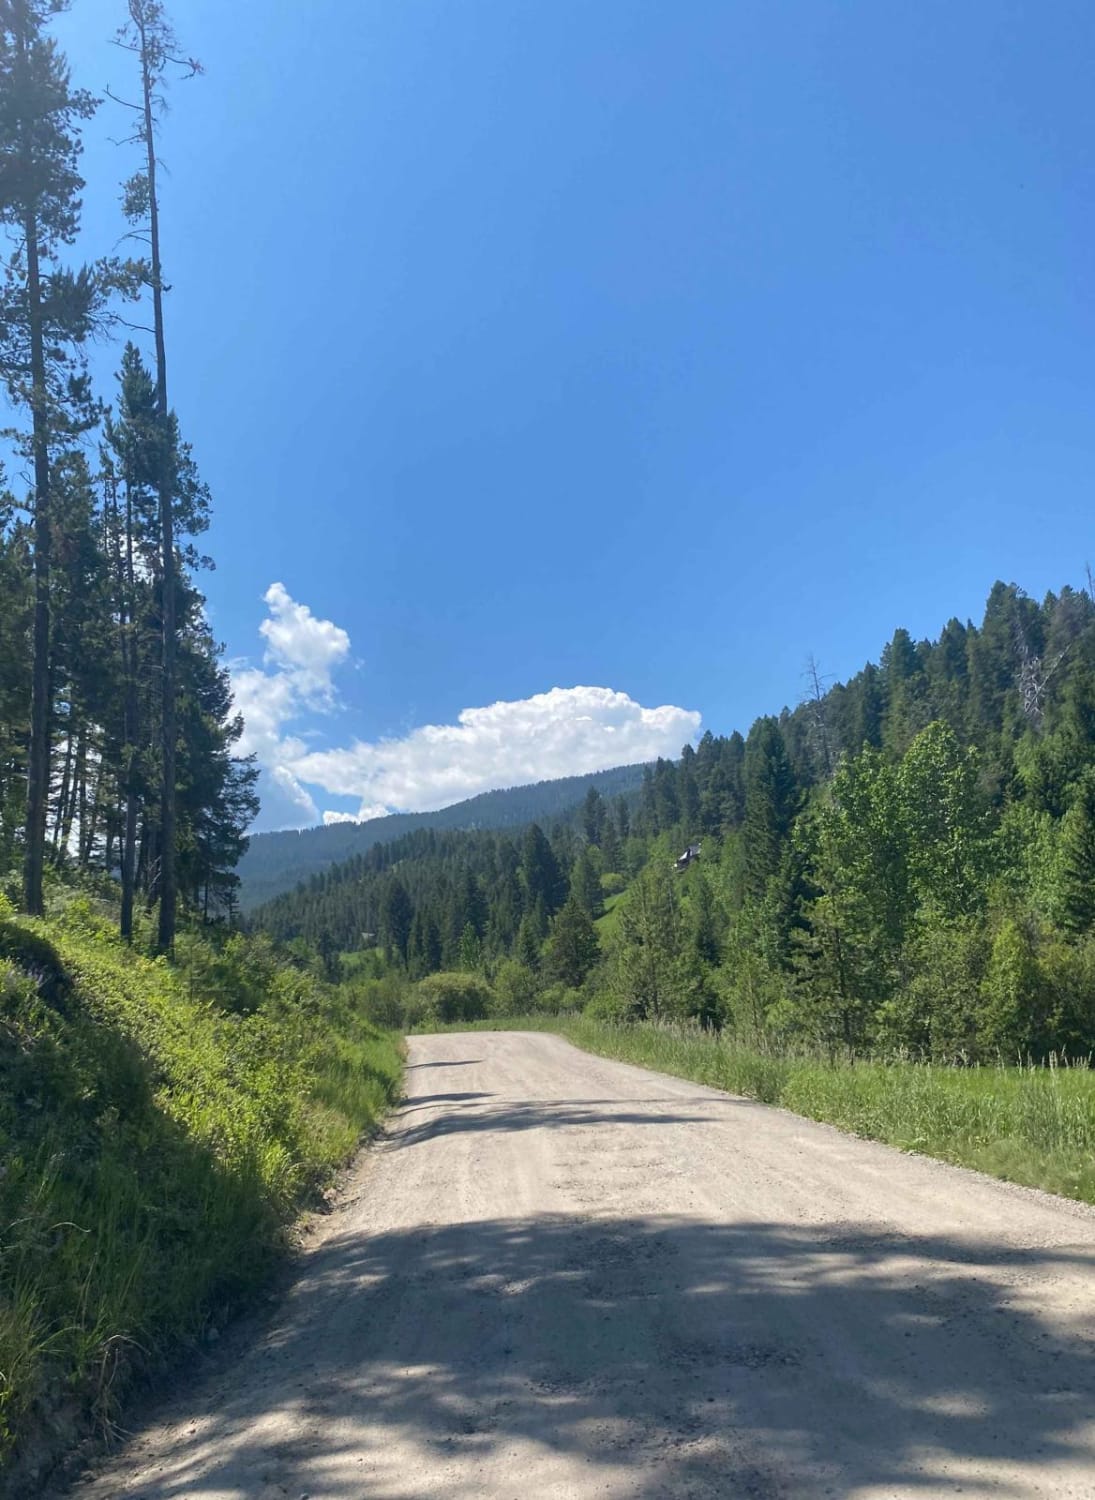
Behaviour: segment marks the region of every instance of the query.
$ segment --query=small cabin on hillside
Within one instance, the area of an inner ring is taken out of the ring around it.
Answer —
[[[698,843],[691,843],[675,861],[674,870],[681,871],[687,869],[692,862],[699,859],[702,846]]]

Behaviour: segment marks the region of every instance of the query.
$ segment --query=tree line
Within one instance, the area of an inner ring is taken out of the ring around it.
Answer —
[[[158,144],[168,80],[201,71],[182,51],[160,0],[125,0],[115,40],[130,63],[131,94],[110,95],[130,153],[121,187],[125,239],[139,254],[73,263],[85,185],[80,170],[82,128],[103,102],[75,84],[50,28],[64,0],[0,0],[0,224],[7,250],[0,300],[0,371],[12,420],[5,433],[12,461],[0,495],[0,868],[21,870],[18,895],[24,911],[42,913],[47,872],[58,865],[108,873],[120,882],[122,936],[131,938],[137,902],[157,912],[157,946],[173,947],[180,898],[208,916],[230,907],[246,829],[257,809],[254,765],[232,753],[242,731],[196,577],[208,563],[195,544],[208,525],[210,498],[169,400]],[[87,365],[88,342],[136,325],[143,307],[149,316],[150,353],[129,340],[120,352],[116,386],[107,396],[93,388]]]
[[[341,951],[379,944],[391,973],[413,978],[438,969],[476,970],[506,1007],[581,1005],[621,1019],[691,1019],[748,1036],[854,1054],[881,1050],[954,1059],[1088,1054],[1095,1045],[1095,606],[1089,592],[1067,588],[1036,602],[1016,586],[997,583],[978,626],[952,619],[932,642],[898,629],[878,659],[848,681],[827,686],[812,663],[801,703],[755,722],[747,735],[712,736],[646,769],[639,792],[609,805],[593,789],[568,822],[514,836],[475,834],[419,835],[377,848],[260,910],[258,921],[274,935],[319,943],[334,967]],[[682,872],[674,859],[691,842],[701,843],[700,859]]]
[[[252,839],[239,869],[241,910],[248,911],[308,880],[313,875],[356,858],[377,844],[390,843],[420,829],[455,830],[522,829],[531,823],[552,824],[568,815],[592,784],[609,801],[638,788],[643,769],[641,764],[487,792],[443,808],[427,812],[387,814],[360,822],[338,822],[313,828],[260,833]]]

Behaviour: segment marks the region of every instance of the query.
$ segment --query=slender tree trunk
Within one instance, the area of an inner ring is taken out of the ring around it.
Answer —
[[[81,728],[77,749],[73,803],[70,823],[75,820],[79,829],[78,844],[78,863],[81,870],[88,869],[91,848],[94,837],[100,792],[104,771],[102,751],[99,756],[94,797],[89,813],[87,789],[88,771],[88,732],[85,724]]]
[[[121,522],[117,503],[116,482],[112,474],[110,481],[111,504],[114,512],[115,556],[119,617],[119,649],[123,679],[124,801],[122,818],[120,935],[126,943],[132,939],[136,868],[136,844],[139,807],[137,780],[137,743],[139,728],[137,669],[138,644],[135,626],[135,597],[133,559],[133,498],[126,482],[125,554],[123,559],[120,535]]]
[[[63,789],[60,805],[63,811],[60,844],[60,853],[62,861],[68,850],[73,826],[76,819],[76,811],[80,782],[80,758],[83,730],[76,741],[76,755],[71,757],[71,734],[69,750],[66,755],[67,787]]]
[[[69,793],[72,764],[71,703],[69,709],[69,729],[66,735],[66,749],[61,782],[53,822],[52,849],[54,859],[57,860],[62,846],[63,833],[69,800]]]
[[[106,821],[104,847],[104,866],[108,873],[112,869],[113,849],[115,834],[115,819],[112,813],[108,813]]]
[[[30,915],[43,914],[43,880],[50,774],[50,583],[52,531],[46,370],[36,202],[30,201],[24,215],[32,400],[32,445],[35,498],[34,527],[34,589],[31,716],[27,773],[27,805],[23,875],[23,906]],[[16,43],[19,65],[25,80],[28,69],[27,17],[22,6],[15,8],[20,23]],[[24,169],[31,180],[32,147],[24,125]]]
[[[153,80],[145,25],[139,23],[144,122],[150,213],[151,273],[153,300],[157,406],[161,429],[161,447],[158,491],[162,557],[162,671],[161,750],[162,763],[158,947],[161,952],[170,952],[174,945],[177,906],[176,823],[177,658],[176,579],[173,506],[174,470],[168,405],[156,161],[153,111]]]
[[[137,846],[136,885],[145,892],[145,910],[150,912],[155,900],[157,874],[155,865],[154,838],[146,818],[139,821],[139,826]]]

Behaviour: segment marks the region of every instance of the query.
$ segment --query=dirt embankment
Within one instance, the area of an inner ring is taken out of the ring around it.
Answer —
[[[407,1100],[384,1143],[363,1158],[340,1206],[302,1261],[292,1292],[244,1355],[229,1362],[76,1493],[79,1500],[283,1500],[423,1500],[582,1500],[586,1497],[933,1497],[948,1494],[1090,1500],[1095,1490],[1095,1215],[1088,1209],[864,1142],[776,1110],[578,1052],[554,1036],[478,1033],[412,1039]]]

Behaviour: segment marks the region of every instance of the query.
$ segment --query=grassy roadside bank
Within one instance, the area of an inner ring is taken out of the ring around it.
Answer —
[[[352,1151],[398,1093],[403,1066],[397,1037],[370,1026],[341,995],[304,970],[274,960],[268,946],[234,939],[219,948],[188,938],[175,967],[123,949],[88,901],[74,901],[62,917],[34,923],[0,917],[0,1494],[33,1492],[51,1463],[92,1424],[108,1429],[133,1383],[208,1335],[264,1283],[285,1245],[287,1228],[310,1196]]]
[[[870,1061],[831,1064],[817,1059],[761,1053],[697,1030],[671,1026],[609,1024],[581,1016],[540,1016],[419,1029],[469,1030],[510,1029],[555,1032],[591,1053],[643,1066],[785,1108],[858,1135],[976,1169],[1012,1181],[1095,1204],[1095,1070],[1085,1067],[1051,1068],[988,1067],[954,1068],[926,1063]]]

